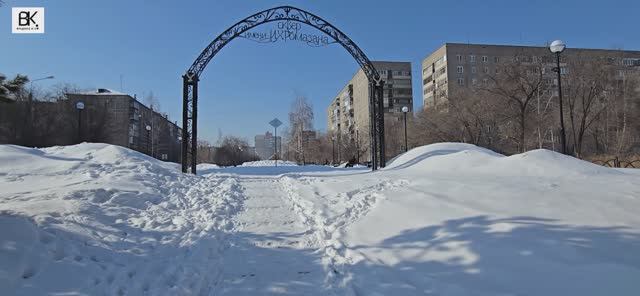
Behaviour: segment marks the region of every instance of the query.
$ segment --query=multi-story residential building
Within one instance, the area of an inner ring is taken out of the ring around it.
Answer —
[[[255,154],[262,159],[271,159],[275,152],[275,145],[279,151],[280,158],[281,156],[281,147],[282,139],[280,136],[276,137],[270,132],[267,132],[263,135],[256,135],[254,139],[255,141]]]
[[[364,148],[365,152],[362,156],[364,160],[371,158],[368,152],[370,137],[369,98],[368,79],[360,68],[353,77],[343,88],[332,101],[327,110],[327,131],[331,134],[336,135],[339,142],[348,141],[358,141],[358,146]],[[402,108],[406,106],[411,113],[413,109],[411,63],[406,62],[373,61],[373,65],[379,72],[384,83],[384,99],[385,126],[389,122],[398,120],[402,114]]]
[[[166,114],[162,114],[146,106],[130,95],[105,89],[98,89],[97,91],[78,93],[66,93],[68,100],[72,102],[74,106],[79,102],[84,103],[84,109],[80,115],[82,121],[83,131],[81,141],[98,141],[127,147],[165,161],[179,162],[181,149],[181,130],[176,123],[169,120]]]
[[[475,44],[446,43],[423,60],[422,65],[422,89],[423,105],[425,109],[446,106],[450,95],[461,89],[476,86],[485,85],[490,81],[488,77],[497,74],[500,70],[500,65],[506,63],[537,64],[542,72],[551,83],[557,83],[556,74],[553,69],[557,67],[554,55],[550,52],[548,47]],[[625,72],[631,70],[630,66],[640,65],[640,51],[567,48],[562,54],[561,73],[564,74],[571,70],[567,66],[566,61],[573,59],[604,59],[609,61],[611,65],[618,67],[618,76],[623,77]]]

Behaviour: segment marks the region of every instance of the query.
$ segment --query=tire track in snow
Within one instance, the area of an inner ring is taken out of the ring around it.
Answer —
[[[340,240],[345,228],[367,214],[377,201],[384,198],[382,191],[408,185],[408,180],[385,180],[370,186],[336,194],[322,195],[319,189],[309,190],[315,187],[313,183],[318,181],[318,178],[311,177],[293,178],[284,176],[277,180],[294,209],[301,217],[304,223],[308,225],[319,241],[324,255],[324,263],[326,267],[326,275],[325,284],[331,288],[335,294],[340,289],[348,289],[344,291],[339,295],[358,295],[357,290],[348,283],[352,277],[348,269],[349,265],[354,262],[346,255],[347,246]],[[347,206],[340,211],[341,202],[346,202]]]

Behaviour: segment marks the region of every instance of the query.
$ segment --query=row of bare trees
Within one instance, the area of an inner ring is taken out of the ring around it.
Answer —
[[[522,152],[532,149],[544,148],[560,151],[560,132],[556,74],[550,75],[551,67],[542,63],[521,63],[515,59],[511,62],[504,63],[496,74],[486,75],[484,80],[478,81],[458,92],[449,94],[448,102],[437,108],[428,108],[415,116],[410,125],[410,141],[413,146],[445,141],[470,143],[508,154]],[[566,61],[566,72],[561,76],[564,102],[564,116],[568,153],[584,158],[596,155],[624,155],[640,153],[640,78],[637,71],[624,70],[607,59],[583,58],[579,57]]]
[[[203,140],[198,141],[197,153],[198,163],[210,163],[222,166],[235,166],[243,164],[245,162],[254,161],[259,159],[246,140],[235,136],[228,135],[221,138],[215,146],[207,141]]]

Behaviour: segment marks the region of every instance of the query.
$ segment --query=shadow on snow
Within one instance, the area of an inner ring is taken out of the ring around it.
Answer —
[[[136,295],[183,294],[187,291],[235,295],[277,294],[282,295],[326,295],[327,289],[326,275],[330,273],[323,264],[321,251],[294,247],[308,233],[259,235],[245,232],[227,234],[213,231],[187,245],[165,245],[162,238],[176,235],[170,231],[149,231],[138,228],[117,226],[125,231],[97,228],[82,221],[74,221],[75,226],[93,233],[69,232],[55,225],[67,222],[57,218],[36,222],[32,218],[0,212],[0,221],[6,235],[0,236],[0,281],[3,291],[21,290],[26,294],[37,294],[40,275],[58,272],[59,283],[47,283],[47,293],[95,293]],[[377,292],[383,295],[415,295],[419,294],[454,295],[635,295],[640,288],[640,236],[624,227],[597,227],[564,225],[554,220],[529,217],[491,218],[486,215],[445,221],[441,224],[406,231],[376,244],[351,246],[350,250],[367,254],[369,258],[343,269],[346,273],[337,275],[356,295],[371,295]],[[58,254],[51,243],[62,242],[70,248]],[[28,248],[18,245],[24,238],[35,245]],[[13,280],[18,285],[10,286]]]

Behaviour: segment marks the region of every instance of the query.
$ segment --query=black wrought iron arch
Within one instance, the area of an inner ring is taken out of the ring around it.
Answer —
[[[197,107],[198,93],[197,89],[199,78],[208,64],[219,51],[232,40],[253,28],[267,23],[279,21],[293,21],[308,25],[324,33],[333,39],[349,52],[359,65],[369,80],[369,98],[371,146],[370,150],[373,170],[385,166],[383,94],[383,81],[373,64],[364,53],[348,36],[325,20],[307,11],[290,6],[280,6],[256,13],[238,22],[226,30],[211,42],[191,65],[183,77],[183,121],[182,144],[182,171],[186,173],[190,164],[192,173],[196,174],[197,142]]]

